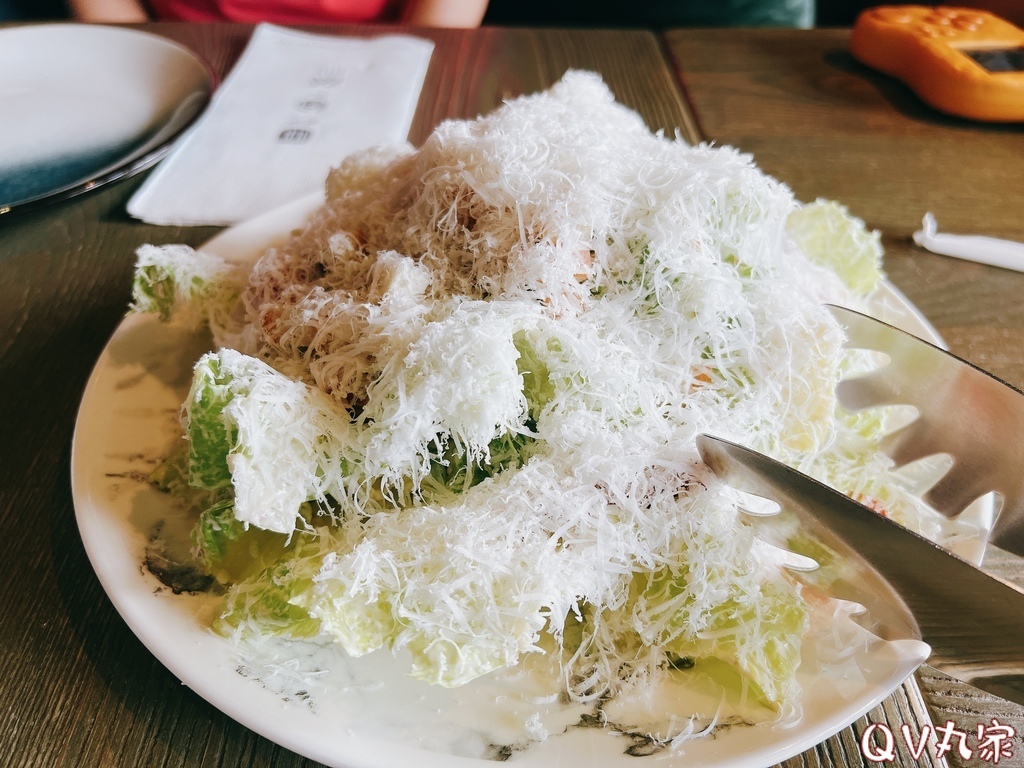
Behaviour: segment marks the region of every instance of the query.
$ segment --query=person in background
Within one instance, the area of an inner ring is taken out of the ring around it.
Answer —
[[[852,26],[859,12],[869,7],[884,4],[936,4],[937,0],[491,0],[483,23],[496,25],[643,28],[658,31],[675,27],[781,27],[808,28],[814,26]],[[1024,27],[1024,0],[947,0],[946,5],[984,9]]]
[[[490,0],[484,24],[529,26],[598,27],[639,28],[660,30],[676,27],[786,27],[808,28],[814,25],[816,0]]]
[[[392,0],[145,0],[67,0],[73,17],[78,21],[108,23],[138,23],[152,20],[201,21],[232,21],[248,23],[269,22],[287,24],[397,22],[418,26],[441,27],[479,27],[487,7],[487,0],[407,0],[403,3]]]
[[[0,22],[64,20],[68,19],[68,11],[63,0],[0,0]]]
[[[889,0],[885,3],[881,0],[819,0],[817,12],[817,26],[852,27],[858,14],[870,7],[883,4],[916,4],[931,5],[936,3],[924,0]],[[1020,27],[1024,27],[1024,3],[1019,0],[948,0],[942,4],[950,6],[986,10]]]

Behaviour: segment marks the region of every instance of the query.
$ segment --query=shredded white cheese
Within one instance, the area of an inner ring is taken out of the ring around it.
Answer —
[[[385,647],[410,649],[415,676],[455,686],[537,650],[548,633],[564,647],[566,690],[579,700],[601,697],[632,681],[664,674],[671,658],[720,658],[734,666],[767,704],[791,703],[804,618],[802,600],[770,557],[760,558],[748,530],[737,523],[738,497],[702,467],[693,440],[704,431],[742,442],[859,490],[881,467],[866,423],[836,420],[833,389],[840,372],[842,333],[821,302],[854,304],[877,284],[880,249],[846,211],[801,206],[788,189],[733,149],[695,146],[650,132],[593,74],[572,71],[549,91],[514,100],[479,120],[445,122],[422,146],[375,150],[348,158],[327,180],[328,201],[305,229],[253,265],[231,327],[215,327],[223,361],[249,382],[224,410],[234,437],[229,462],[239,520],[286,533],[298,522],[298,504],[314,499],[332,518],[272,583],[353,655]],[[260,616],[250,584],[227,609]],[[833,249],[851,243],[851,282]],[[259,360],[274,375],[243,374]]]

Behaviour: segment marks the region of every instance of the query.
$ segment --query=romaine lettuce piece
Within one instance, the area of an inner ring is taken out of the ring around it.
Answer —
[[[231,475],[227,460],[236,442],[236,430],[224,417],[224,408],[237,394],[234,372],[225,370],[221,356],[210,354],[201,358],[194,368],[193,380],[190,392],[185,404],[185,422],[188,440],[188,480],[192,487],[209,490],[226,487],[231,484]]]
[[[346,497],[345,470],[359,462],[349,415],[326,394],[312,386],[288,378],[261,361],[229,349],[205,355],[196,366],[192,388],[183,410],[190,444],[190,483],[197,487],[210,489],[233,485],[235,517],[241,522],[288,535],[295,529],[303,504],[309,500],[323,507]]]
[[[252,577],[277,563],[295,548],[304,534],[297,532],[290,536],[246,525],[235,517],[233,500],[228,499],[217,502],[204,510],[192,532],[193,553],[203,566],[206,572],[222,584],[232,584]]]
[[[768,706],[775,707],[795,697],[795,674],[800,662],[802,639],[808,628],[809,622],[805,603],[792,586],[766,581],[755,596],[730,597],[714,610],[706,628],[691,637],[682,635],[666,646],[667,650],[681,657],[695,659],[698,665],[701,659],[718,659],[733,666],[758,700]]]
[[[298,592],[292,598],[293,604],[304,609],[321,623],[321,628],[351,656],[358,657],[391,645],[401,628],[395,616],[395,594],[381,595],[369,600],[366,596],[354,597],[337,590],[325,598],[325,591],[315,589],[311,586]]]
[[[635,573],[631,586],[631,599],[624,610],[631,612],[644,644],[661,647],[670,660],[689,659],[700,665],[702,660],[715,659],[730,665],[757,699],[766,706],[777,707],[794,697],[796,669],[799,665],[801,642],[809,622],[806,606],[796,587],[778,576],[772,578],[758,571],[758,566],[751,562],[732,566],[716,565],[709,569],[702,567],[699,575],[688,567],[664,567],[653,573]]]
[[[274,565],[231,586],[227,592],[221,613],[214,621],[213,628],[218,634],[243,638],[262,635],[307,638],[316,636],[320,632],[321,622],[295,601],[296,596],[312,587],[314,576],[320,567],[323,555],[319,544],[313,535],[302,539],[290,558]]]
[[[213,254],[196,251],[186,245],[174,244],[162,246],[145,245],[138,249],[132,292],[131,312],[156,313],[162,321],[174,320],[190,327],[198,327],[205,323],[223,324],[244,288],[246,272]]]
[[[807,257],[813,262],[833,270],[853,292],[863,295],[871,294],[882,280],[882,249],[878,231],[867,231],[863,221],[851,215],[847,208],[833,201],[818,200],[794,210],[788,217],[787,230]]]
[[[514,335],[513,340],[519,355],[517,366],[524,383],[523,390],[528,406],[529,419],[535,426],[542,410],[555,396],[555,389],[551,381],[549,368],[533,345],[541,340],[532,338],[536,334],[530,334],[522,330]],[[556,344],[555,339],[546,339],[547,344]]]

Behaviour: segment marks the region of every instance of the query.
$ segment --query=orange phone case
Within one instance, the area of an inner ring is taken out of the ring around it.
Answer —
[[[1024,121],[1024,71],[990,71],[966,52],[984,57],[984,52],[1016,51],[1024,48],[1024,30],[988,12],[964,8],[905,5],[901,6],[882,6],[866,10],[857,17],[850,43],[851,53],[862,63],[902,80],[927,104],[945,113],[981,121],[1000,122]]]

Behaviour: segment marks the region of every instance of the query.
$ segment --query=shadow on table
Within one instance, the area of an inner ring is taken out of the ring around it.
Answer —
[[[1011,132],[1024,132],[1024,126],[1017,124],[977,122],[945,114],[934,109],[921,100],[911,89],[899,80],[877,71],[859,62],[847,50],[837,49],[826,52],[823,58],[828,66],[869,83],[889,106],[908,119],[946,128],[955,129],[961,128],[980,131]]]

